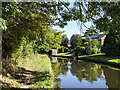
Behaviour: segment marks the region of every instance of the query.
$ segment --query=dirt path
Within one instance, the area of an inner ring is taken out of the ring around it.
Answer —
[[[26,77],[24,78],[24,82],[22,83],[21,84],[20,88],[29,88],[29,87],[31,83],[31,78],[34,78],[32,77],[36,75],[32,75],[35,74],[36,67],[38,66],[43,59],[41,59],[38,63],[33,66],[27,68],[30,68],[28,70],[32,71],[31,72],[26,74],[24,73],[22,73],[28,77]],[[32,68],[31,69],[31,67],[32,67]]]

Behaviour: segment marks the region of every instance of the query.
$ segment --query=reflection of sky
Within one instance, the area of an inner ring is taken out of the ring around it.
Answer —
[[[108,88],[108,85],[107,87],[106,82],[104,78],[97,77],[97,81],[93,81],[93,83],[88,82],[87,80],[83,79],[81,83],[76,76],[73,76],[70,70],[71,66],[68,66],[69,70],[68,69],[67,75],[61,75],[56,78],[60,78],[61,79],[61,83],[60,88]]]

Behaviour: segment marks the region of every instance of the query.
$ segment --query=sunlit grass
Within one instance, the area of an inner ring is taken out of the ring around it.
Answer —
[[[103,53],[101,53],[97,54],[87,55],[78,56],[78,58],[82,58],[82,57],[86,58],[90,60],[100,61],[109,62],[120,63],[120,57],[110,57],[105,55],[107,54]],[[67,56],[73,56],[73,54],[69,52],[65,52],[67,53],[59,53],[56,55]]]
[[[37,74],[34,78],[36,80],[32,82],[34,82],[34,84],[30,85],[30,88],[52,88],[54,85],[54,81],[53,83],[54,79],[53,81],[54,76],[53,78],[52,73],[50,70],[51,66],[51,64],[50,60],[47,56],[43,55],[37,55],[32,59],[28,60],[27,62],[23,63],[24,68],[26,68],[26,69],[40,72],[38,76]]]
[[[13,87],[18,88],[21,86],[20,83],[18,83],[16,79],[12,79],[8,77],[4,76],[1,75],[0,78],[1,76],[0,81],[2,81],[2,83],[1,83],[4,88],[9,88]]]
[[[54,86],[54,78],[51,67],[51,63],[49,57],[45,55],[41,55],[37,54],[36,55],[32,55],[29,57],[28,55],[26,58],[22,58],[22,57],[17,60],[18,61],[18,65],[15,66],[14,64],[14,68],[16,68],[16,70],[8,74],[7,73],[7,77],[3,76],[3,79],[0,79],[2,82],[3,80],[4,86],[4,88],[10,88],[8,87],[14,88],[12,87],[16,88],[20,88],[21,87],[21,83],[27,83],[26,79],[27,80],[29,79],[27,79],[29,76],[30,80],[29,78],[30,85],[27,86],[30,88],[53,88]],[[12,73],[14,74],[11,74]]]
[[[65,53],[59,53],[56,55],[67,56],[73,56],[73,53],[67,52]]]
[[[102,61],[109,62],[120,63],[120,57],[110,57],[105,55],[105,53],[101,53],[99,54],[87,55],[79,56],[79,58],[84,57],[90,60]]]

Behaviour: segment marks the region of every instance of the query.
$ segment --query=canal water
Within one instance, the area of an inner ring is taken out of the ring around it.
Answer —
[[[53,63],[52,66],[53,72],[55,76],[55,80],[56,88],[120,88],[120,69],[118,68],[116,68],[109,66],[104,65],[91,62],[86,62],[81,60],[77,61],[75,61],[71,59],[62,59],[58,58],[56,63]]]

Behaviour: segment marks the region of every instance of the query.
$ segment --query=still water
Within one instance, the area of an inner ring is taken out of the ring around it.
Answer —
[[[77,62],[73,60],[72,61],[69,59],[57,59],[57,62],[53,64],[52,63],[52,68],[56,79],[55,84],[56,82],[56,88],[120,88],[120,78],[119,80],[120,73],[120,69],[111,67],[110,66],[106,66],[101,64],[91,63],[93,62],[77,61]]]

